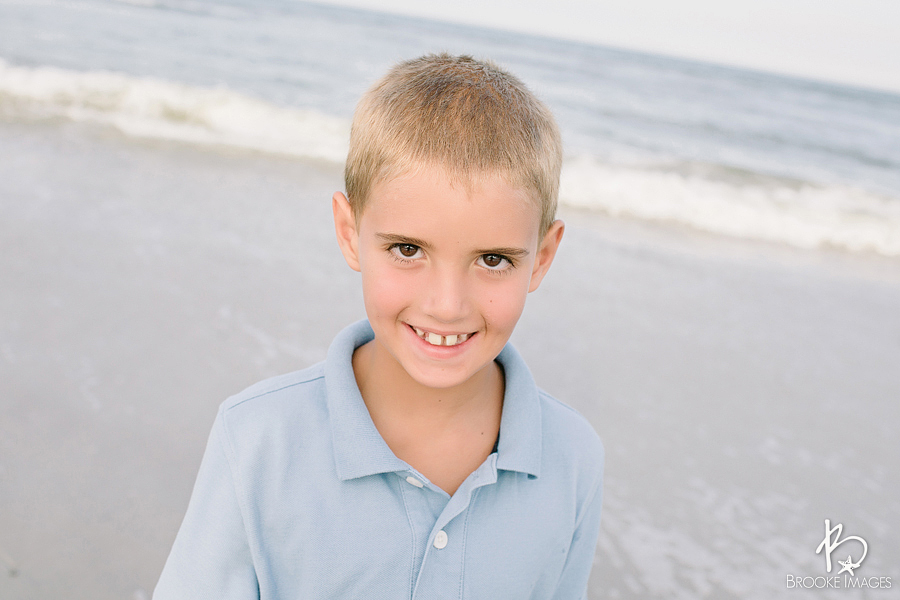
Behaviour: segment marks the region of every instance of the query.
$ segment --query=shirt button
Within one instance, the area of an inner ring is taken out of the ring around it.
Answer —
[[[424,484],[413,476],[408,476],[406,479],[407,482],[414,486],[419,488],[423,488]]]
[[[440,530],[436,535],[433,544],[435,548],[439,550],[445,548],[448,542],[448,535],[444,530]]]

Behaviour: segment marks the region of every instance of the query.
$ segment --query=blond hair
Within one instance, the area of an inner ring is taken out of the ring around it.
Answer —
[[[398,64],[364,94],[355,111],[345,172],[346,191],[358,223],[372,188],[377,182],[402,175],[421,165],[435,165],[445,168],[452,179],[470,184],[481,175],[499,174],[511,184],[528,191],[541,208],[540,235],[544,235],[555,218],[562,154],[559,130],[549,109],[516,77],[488,61],[478,61],[469,56],[454,56],[444,53],[428,55]]]

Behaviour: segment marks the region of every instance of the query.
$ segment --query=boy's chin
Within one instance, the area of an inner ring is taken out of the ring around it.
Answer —
[[[474,365],[465,361],[460,362],[448,361],[444,364],[437,364],[427,361],[412,360],[408,362],[400,360],[400,365],[407,376],[421,386],[436,390],[451,390],[455,388],[464,388],[468,385],[477,385],[484,380],[480,379],[489,374],[489,368],[493,363],[496,356],[491,356],[485,361]]]
[[[464,373],[456,372],[443,372],[435,373],[410,370],[406,370],[406,374],[414,381],[423,387],[436,390],[444,390],[448,391],[457,388],[462,387],[469,383],[479,375],[485,369],[481,368],[474,372],[469,371]]]

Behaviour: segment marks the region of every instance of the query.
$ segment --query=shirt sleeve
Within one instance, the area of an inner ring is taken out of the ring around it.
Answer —
[[[220,410],[210,436],[185,517],[154,592],[153,600],[250,600],[259,598],[259,588],[237,492],[229,451],[222,410]]]
[[[553,600],[586,600],[588,581],[592,566],[599,534],[602,499],[602,469],[601,474],[591,495],[584,508],[575,530],[565,564]]]

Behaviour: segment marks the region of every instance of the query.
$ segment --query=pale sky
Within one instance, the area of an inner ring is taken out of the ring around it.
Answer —
[[[808,77],[900,92],[900,0],[553,0],[445,0],[439,3],[416,0],[318,0],[323,2],[572,39],[605,45]]]

